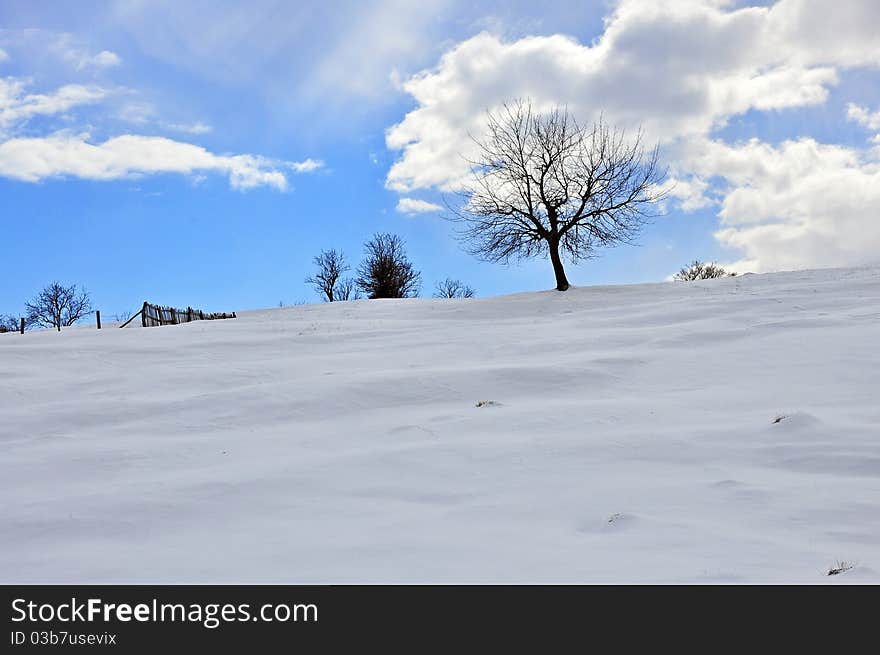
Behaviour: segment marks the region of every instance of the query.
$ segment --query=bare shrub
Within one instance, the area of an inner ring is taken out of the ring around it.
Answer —
[[[679,281],[690,281],[710,279],[736,276],[736,272],[728,272],[722,267],[714,263],[704,263],[696,259],[692,264],[681,269],[674,276],[674,280]]]
[[[475,290],[457,279],[448,278],[436,284],[434,294],[434,298],[471,298],[475,296]]]
[[[422,276],[409,261],[405,251],[405,244],[399,236],[386,233],[376,235],[365,244],[365,258],[359,267],[356,282],[358,288],[370,299],[417,297]]]

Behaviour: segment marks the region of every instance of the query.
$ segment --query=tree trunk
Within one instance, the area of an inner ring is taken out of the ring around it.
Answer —
[[[569,289],[570,285],[566,277],[562,261],[559,254],[558,243],[549,242],[549,246],[550,258],[552,263],[557,284],[556,289],[559,291],[565,291]]]

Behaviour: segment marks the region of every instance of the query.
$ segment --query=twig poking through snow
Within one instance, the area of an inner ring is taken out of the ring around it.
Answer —
[[[838,561],[836,565],[830,568],[827,574],[828,576],[837,575],[844,572],[851,570],[853,568],[853,564],[846,561]]]

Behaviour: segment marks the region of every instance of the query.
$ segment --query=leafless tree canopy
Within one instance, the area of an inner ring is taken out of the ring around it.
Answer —
[[[20,325],[19,318],[9,314],[0,316],[0,333],[15,332],[20,329]]]
[[[696,260],[690,266],[682,268],[673,278],[677,281],[691,281],[736,276],[736,272],[728,272],[722,267],[714,263],[706,263]]]
[[[370,298],[396,298],[413,297],[417,295],[420,287],[421,274],[410,263],[405,252],[405,244],[398,235],[387,234],[377,234],[365,244],[365,258],[359,267],[356,282],[359,289]]]
[[[322,251],[318,256],[314,257],[313,261],[318,270],[314,275],[306,278],[305,282],[312,285],[318,294],[323,295],[324,301],[333,302],[338,299],[336,292],[336,287],[343,273],[351,268],[345,262],[344,254],[332,249],[327,251]]]
[[[350,277],[346,278],[342,279],[337,283],[335,294],[336,300],[342,301],[355,300],[362,298],[355,279]]]
[[[53,282],[42,290],[34,299],[26,304],[26,322],[29,326],[50,327],[58,328],[70,326],[91,313],[90,297],[85,289],[77,289],[76,285],[65,287],[57,282]]]
[[[471,298],[475,296],[474,289],[457,279],[446,278],[446,279],[436,284],[434,295],[435,298]]]
[[[489,116],[487,137],[477,141],[481,151],[472,165],[472,176],[463,193],[466,201],[460,209],[454,210],[454,219],[464,223],[462,235],[471,253],[490,261],[506,262],[513,258],[527,258],[549,254],[559,291],[569,288],[562,261],[563,256],[573,262],[593,256],[597,248],[632,242],[642,226],[653,214],[652,207],[663,195],[658,186],[665,175],[658,169],[658,148],[646,152],[641,143],[641,131],[630,138],[623,132],[600,121],[590,128],[581,127],[565,108],[558,108],[546,114],[535,114],[528,101],[518,101]]]

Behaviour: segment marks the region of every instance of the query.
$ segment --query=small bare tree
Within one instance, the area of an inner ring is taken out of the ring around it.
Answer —
[[[404,298],[418,295],[421,277],[420,272],[416,271],[409,261],[405,252],[405,245],[402,239],[396,235],[387,234],[377,234],[365,244],[365,257],[358,269],[356,283],[359,289],[371,299],[382,298]]]
[[[335,294],[337,300],[341,301],[356,300],[362,298],[358,289],[356,279],[348,277],[339,281],[337,285]]]
[[[0,316],[0,333],[15,332],[19,331],[20,327],[20,319],[10,314],[7,314]]]
[[[659,187],[665,175],[658,169],[658,148],[645,152],[640,131],[630,140],[622,130],[609,127],[601,120],[588,129],[579,125],[564,107],[545,114],[534,113],[529,102],[520,100],[488,115],[488,136],[476,141],[480,150],[462,194],[466,201],[459,209],[452,209],[452,219],[465,224],[461,236],[471,253],[488,261],[505,262],[549,254],[559,291],[570,288],[563,264],[563,257],[573,262],[593,257],[597,248],[631,242],[645,222],[654,215],[650,208],[665,196]]]
[[[138,311],[132,310],[125,310],[127,311],[119,312],[113,314],[113,319],[118,322],[123,323],[133,317]]]
[[[722,267],[714,263],[706,263],[696,260],[690,266],[682,268],[679,272],[675,274],[673,279],[677,281],[691,281],[736,276],[736,272],[728,272]]]
[[[305,279],[305,282],[312,285],[318,294],[323,296],[325,301],[332,302],[338,299],[336,289],[342,274],[350,268],[345,262],[344,254],[333,249],[322,252],[312,260],[318,269],[316,274]]]
[[[475,290],[457,279],[446,278],[446,279],[436,284],[434,295],[435,298],[471,298],[475,296]]]
[[[62,328],[70,326],[91,313],[90,297],[86,289],[78,289],[76,285],[66,287],[56,282],[47,286],[31,301],[26,304],[26,323],[31,326]]]

